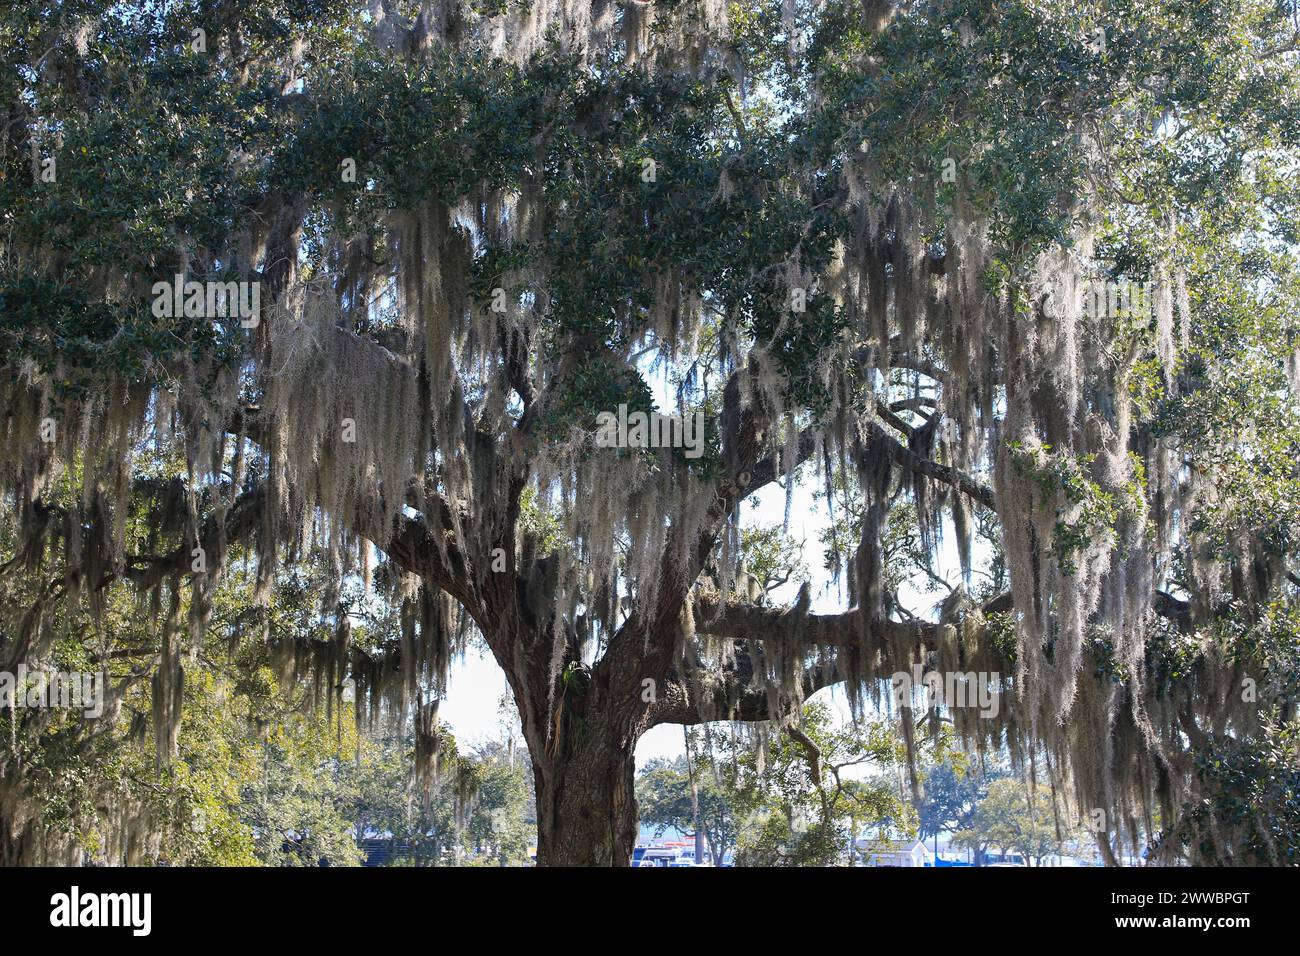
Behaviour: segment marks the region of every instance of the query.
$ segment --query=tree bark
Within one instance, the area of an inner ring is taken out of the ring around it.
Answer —
[[[518,710],[534,773],[539,866],[629,866],[639,830],[634,786],[636,741],[646,726],[645,707],[633,692],[636,669],[612,679],[609,667],[585,668],[572,644],[565,652],[566,665],[553,677],[552,664],[554,642],[550,634],[534,630],[541,614],[526,622],[518,620],[511,606],[497,623],[488,642],[505,673]]]
[[[618,867],[630,865],[638,831],[638,819],[634,791],[634,748],[620,744],[606,726],[588,718],[574,733],[577,739],[558,756],[532,754],[537,795],[538,849],[538,866],[591,866]]]

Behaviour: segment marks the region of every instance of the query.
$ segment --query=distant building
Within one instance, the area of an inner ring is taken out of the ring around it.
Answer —
[[[901,839],[897,840],[880,838],[866,839],[859,838],[855,843],[856,854],[864,866],[885,867],[926,867],[934,865],[933,855],[919,839]]]

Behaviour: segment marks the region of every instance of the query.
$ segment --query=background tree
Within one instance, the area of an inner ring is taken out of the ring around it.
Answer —
[[[1078,830],[1067,821],[1063,828],[1048,801],[1025,788],[1020,782],[1007,777],[990,782],[987,794],[977,805],[972,816],[970,828],[957,834],[954,841],[974,850],[981,855],[986,847],[992,846],[1005,855],[1014,853],[1021,855],[1028,866],[1041,866],[1046,858],[1063,852],[1066,841],[1078,836]]]
[[[444,745],[436,778],[422,783],[411,778],[413,741],[388,736],[377,742],[363,745],[355,762],[338,767],[339,808],[349,814],[370,849],[386,844],[389,865],[413,866],[466,865],[513,866],[528,865],[535,836],[527,766],[517,755],[512,763],[508,746],[494,740],[462,754],[443,728]]]
[[[253,833],[255,853],[264,864],[276,866],[356,866],[363,861],[352,820],[346,815],[347,805],[338,785],[336,767],[341,755],[338,748],[319,738],[332,736],[330,726],[309,728],[307,734],[278,728],[260,748],[260,773],[245,786],[240,815]]]
[[[688,769],[686,757],[653,759],[638,775],[636,792],[641,823],[656,828],[658,837],[670,828],[682,833],[693,833],[698,826],[703,835],[713,865],[721,866],[732,859],[736,845],[738,823],[732,797],[725,784],[725,778],[715,773],[707,756],[699,750],[703,742],[700,737],[696,743],[694,764]]]
[[[894,727],[879,723],[838,727],[825,703],[811,703],[804,706],[799,720],[771,739],[722,738],[715,744],[713,756],[721,768],[715,770],[727,784],[741,821],[736,858],[738,865],[838,865],[854,861],[854,841],[867,826],[882,832],[915,833],[915,814],[889,772],[906,758]]]
[[[971,828],[975,809],[987,794],[989,783],[1002,777],[1002,772],[995,768],[982,769],[975,767],[959,752],[951,752],[925,769],[922,784],[922,799],[916,808],[918,816],[918,833],[922,839],[934,837],[943,832],[954,832]]]

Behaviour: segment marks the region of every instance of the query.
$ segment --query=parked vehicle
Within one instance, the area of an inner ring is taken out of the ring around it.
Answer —
[[[700,866],[695,861],[694,847],[668,845],[666,846],[638,846],[634,848],[632,867],[660,867],[671,868]]]

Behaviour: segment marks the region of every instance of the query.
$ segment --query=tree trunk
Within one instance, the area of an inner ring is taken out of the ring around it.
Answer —
[[[534,755],[534,770],[537,795],[538,838],[538,866],[629,866],[639,829],[634,793],[635,760],[632,746],[618,746],[601,727],[588,725],[583,739],[569,747],[559,758]]]
[[[1108,867],[1117,867],[1121,865],[1119,860],[1112,847],[1108,835],[1103,833],[1096,833],[1096,844],[1103,859],[1104,865]]]
[[[537,623],[551,620],[550,605],[544,600],[521,621],[514,606],[515,594],[498,595],[493,610],[497,620],[489,643],[506,675],[519,713],[532,764],[535,784],[538,838],[537,860],[538,866],[629,866],[639,830],[634,786],[636,742],[646,728],[650,701],[642,697],[643,662],[626,648],[639,649],[642,644],[623,641],[624,654],[608,654],[594,669],[582,664],[577,639],[571,639],[564,651],[564,665],[554,668],[555,642],[552,633]]]

